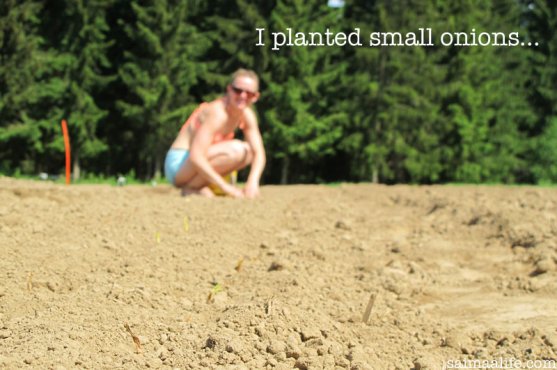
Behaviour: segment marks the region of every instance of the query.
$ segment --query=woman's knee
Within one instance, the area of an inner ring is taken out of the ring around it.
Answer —
[[[239,140],[233,140],[231,143],[231,147],[232,153],[231,153],[238,163],[241,163],[245,165],[250,164],[253,158],[253,152],[250,145],[246,142]]]

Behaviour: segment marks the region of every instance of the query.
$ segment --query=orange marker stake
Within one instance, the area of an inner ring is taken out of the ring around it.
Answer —
[[[71,152],[69,136],[68,131],[67,124],[66,120],[62,120],[61,123],[63,132],[65,149],[65,153],[66,175],[66,185],[70,185],[71,167]]]

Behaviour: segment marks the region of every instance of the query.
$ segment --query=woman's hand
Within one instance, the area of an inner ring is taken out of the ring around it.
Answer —
[[[246,198],[252,199],[257,197],[260,195],[259,186],[257,183],[252,183],[248,182],[245,187],[243,191],[244,194]]]
[[[234,198],[243,198],[244,196],[244,192],[240,189],[230,184],[225,184],[221,189],[227,194],[233,197]]]

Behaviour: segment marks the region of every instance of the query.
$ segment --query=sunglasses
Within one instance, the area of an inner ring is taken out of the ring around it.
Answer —
[[[243,93],[246,93],[247,97],[251,99],[255,97],[257,93],[258,92],[254,92],[250,91],[237,87],[233,85],[229,85],[231,86],[231,88],[235,94],[240,95]]]

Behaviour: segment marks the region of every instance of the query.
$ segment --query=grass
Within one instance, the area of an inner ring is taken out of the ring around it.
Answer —
[[[430,184],[433,185],[439,185],[455,187],[466,186],[487,186],[491,187],[495,186],[512,187],[533,187],[554,189],[557,188],[557,183],[543,182],[536,184],[511,184],[487,182],[485,183],[471,183],[450,182],[442,184]],[[72,180],[71,185],[85,185],[96,184],[118,186],[118,176],[108,176],[92,174],[85,174],[78,180]],[[20,179],[39,181],[48,181],[59,184],[65,184],[65,176],[61,175],[49,176],[48,180],[41,180],[38,175],[34,176],[22,174],[18,171],[14,173],[8,174],[0,172],[0,176],[5,176]],[[168,181],[163,177],[157,180],[145,180],[137,179],[133,172],[123,176],[126,180],[126,185],[147,185],[151,186],[154,184],[168,184]],[[318,182],[317,184],[329,187],[337,187],[350,182],[336,182],[324,183]],[[422,184],[399,184],[404,185],[420,186]],[[244,182],[238,181],[240,187]]]
[[[557,184],[553,183],[548,183],[544,182],[537,184],[517,184],[495,183],[490,182],[484,183],[454,183],[450,183],[440,184],[437,185],[456,186],[454,187],[463,186],[486,186],[493,187],[497,186],[510,187],[528,187],[549,188],[557,188]]]
[[[118,176],[108,176],[92,174],[86,174],[77,180],[71,180],[71,185],[86,185],[95,184],[117,186],[118,184]],[[17,172],[12,174],[8,174],[0,173],[0,176],[5,176],[17,179],[36,181],[48,181],[57,184],[65,184],[65,175],[53,175],[49,174],[47,179],[41,179],[40,176],[34,176],[23,174]],[[157,184],[168,184],[167,180],[163,178],[156,180],[150,180],[146,181],[138,179],[132,174],[123,176],[125,179],[125,185],[153,185],[154,181]]]

